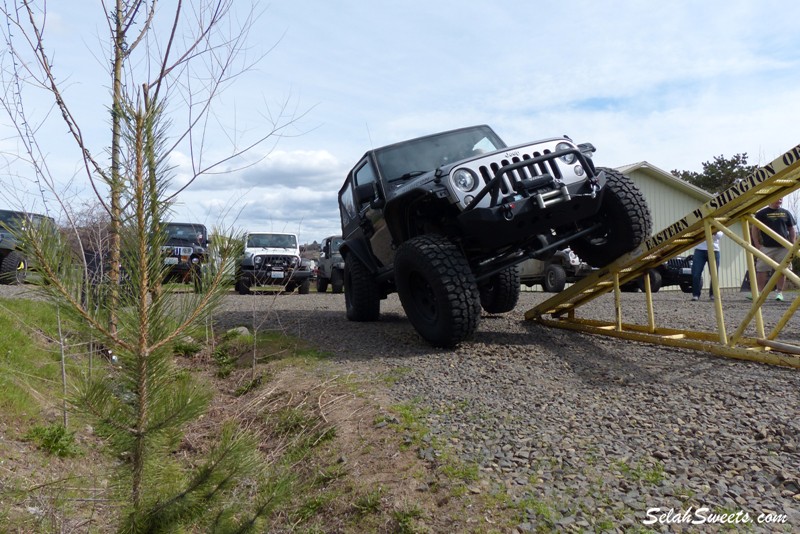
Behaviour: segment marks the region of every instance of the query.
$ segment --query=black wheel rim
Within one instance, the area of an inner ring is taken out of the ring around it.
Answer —
[[[414,307],[418,314],[427,322],[435,322],[438,316],[438,309],[435,294],[429,282],[423,276],[418,273],[412,273],[409,277],[409,288]]]

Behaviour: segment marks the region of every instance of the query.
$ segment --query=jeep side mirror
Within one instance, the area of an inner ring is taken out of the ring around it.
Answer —
[[[325,259],[326,257],[326,255],[324,251],[321,251],[319,254],[319,258],[321,259]]]
[[[355,191],[357,203],[361,206],[366,203],[372,201],[375,197],[375,193],[374,182],[362,184],[357,186]]]

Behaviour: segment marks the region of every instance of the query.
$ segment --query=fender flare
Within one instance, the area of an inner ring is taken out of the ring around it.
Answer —
[[[370,273],[375,274],[379,268],[372,255],[367,245],[363,239],[346,239],[339,248],[340,252],[345,260],[349,254],[353,254],[355,256],[366,266]]]

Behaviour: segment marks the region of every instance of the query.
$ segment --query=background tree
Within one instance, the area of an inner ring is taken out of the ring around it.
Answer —
[[[727,159],[722,155],[715,157],[713,161],[702,163],[703,172],[699,173],[692,171],[682,171],[674,170],[670,173],[685,181],[711,193],[717,193],[724,190],[753,172],[758,166],[747,164],[747,153],[741,153]]]
[[[191,157],[191,175],[186,185],[266,141],[297,119],[280,111],[266,116],[278,118],[247,139],[238,131],[226,132],[231,149],[220,158],[208,159],[206,127],[221,128],[213,103],[225,87],[254,64],[244,52],[255,14],[236,5],[238,18],[232,14],[233,0],[180,1],[162,9],[156,0],[117,0],[110,7],[100,2],[108,28],[106,46],[111,88],[107,109],[111,115],[108,148],[90,146],[59,82],[57,67],[44,39],[47,3],[25,0],[2,6],[6,44],[0,103],[16,129],[32,177],[42,191],[49,191],[63,209],[73,240],[47,226],[27,228],[21,237],[27,255],[38,263],[46,293],[90,335],[97,338],[119,358],[120,367],[91,377],[76,386],[75,407],[88,414],[122,459],[120,477],[129,504],[121,524],[126,531],[175,531],[201,520],[214,525],[213,529],[245,530],[255,525],[254,518],[268,510],[272,497],[257,498],[251,515],[235,513],[235,506],[220,501],[242,477],[255,477],[260,463],[248,434],[232,424],[204,464],[189,470],[173,458],[184,425],[204,412],[209,400],[205,388],[174,367],[171,346],[206,320],[226,290],[222,278],[240,252],[241,235],[218,228],[214,234],[227,236],[214,242],[210,253],[220,268],[205,271],[201,294],[177,295],[159,291],[165,273],[160,248],[164,241],[162,224],[179,192],[168,193],[171,175],[168,155],[181,145]],[[108,223],[109,288],[107,292],[86,291],[87,269],[75,269],[75,261],[85,261],[85,250],[92,248],[50,172],[38,134],[40,124],[26,112],[25,96],[29,90],[44,91],[52,100],[54,108],[73,139],[83,163],[83,171]],[[120,285],[119,268],[127,272],[126,283]],[[96,155],[108,154],[108,162]]]

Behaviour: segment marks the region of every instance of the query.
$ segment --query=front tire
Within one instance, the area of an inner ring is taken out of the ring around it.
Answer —
[[[237,292],[241,295],[246,295],[250,294],[250,290],[251,282],[249,278],[244,276],[240,276],[236,283],[236,288]]]
[[[380,295],[378,286],[373,276],[359,258],[353,254],[349,254],[345,261],[344,283],[346,314],[349,321],[366,322],[377,321],[380,316]]]
[[[545,268],[543,286],[544,291],[551,293],[559,293],[565,288],[567,277],[565,269],[559,264],[552,263]]]
[[[656,270],[651,270],[647,273],[650,279],[651,293],[657,293],[662,286],[663,282],[661,273]],[[645,285],[645,281],[643,276],[637,283],[639,288],[642,292],[646,292]]]
[[[310,279],[307,279],[300,283],[300,284],[298,288],[298,293],[302,295],[309,294],[310,290],[311,283]]]
[[[601,205],[597,215],[582,222],[588,224],[601,223],[600,229],[591,234],[572,241],[570,247],[582,260],[594,267],[604,267],[619,257],[641,245],[650,234],[652,229],[652,218],[644,196],[636,185],[619,171],[608,168],[597,168],[605,172],[606,181]]]
[[[521,288],[519,267],[515,265],[507,268],[491,276],[486,283],[482,284],[479,289],[481,305],[486,312],[492,314],[509,312],[515,308],[519,298]]]
[[[395,258],[395,282],[401,302],[410,322],[421,336],[435,347],[451,348],[471,336],[477,328],[480,317],[481,304],[477,283],[466,259],[456,245],[444,237],[435,235],[422,235],[405,242],[398,248]]]
[[[28,263],[24,256],[19,251],[12,251],[0,262],[0,283],[5,284],[23,284],[27,278],[28,270]]]

